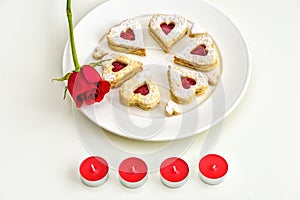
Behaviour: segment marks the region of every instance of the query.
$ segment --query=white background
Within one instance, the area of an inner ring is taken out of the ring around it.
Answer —
[[[64,46],[68,36],[67,22],[65,14],[66,1],[58,0],[45,1],[37,0],[18,1],[0,0],[0,25],[1,29],[0,42],[0,92],[1,111],[0,142],[0,200],[27,199],[70,199],[74,200],[89,199],[156,199],[217,199],[244,200],[283,199],[292,200],[300,199],[299,182],[300,178],[299,143],[299,104],[300,100],[298,79],[300,71],[299,59],[300,55],[299,0],[278,1],[214,0],[208,2],[224,12],[240,29],[248,42],[252,57],[253,68],[251,82],[244,98],[231,115],[226,119],[222,136],[213,152],[222,155],[228,160],[230,169],[228,176],[222,184],[215,186],[204,185],[199,179],[196,172],[200,149],[206,133],[199,134],[190,148],[183,156],[189,163],[191,168],[191,178],[181,189],[168,189],[161,184],[157,173],[151,173],[147,182],[143,187],[132,190],[125,188],[119,183],[117,173],[111,169],[109,182],[98,188],[89,188],[81,183],[78,176],[78,164],[89,155],[80,141],[73,120],[71,100],[62,101],[63,83],[51,83],[51,78],[61,76],[61,63]],[[133,141],[107,133],[106,136],[116,145],[128,151],[134,152],[139,150],[150,151],[167,143],[149,143]],[[73,0],[74,23],[76,23],[86,14],[103,1],[100,0]],[[99,129],[83,117],[90,130]]]

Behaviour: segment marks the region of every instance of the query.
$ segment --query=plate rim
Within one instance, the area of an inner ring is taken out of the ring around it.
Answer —
[[[247,40],[242,33],[238,25],[233,22],[224,12],[215,6],[206,1],[200,0],[201,3],[206,5],[212,8],[220,14],[224,16],[240,36],[241,41],[244,47],[245,53],[247,59],[246,63],[247,63],[247,74],[246,78],[243,83],[243,86],[239,92],[239,94],[235,100],[224,111],[221,116],[216,119],[210,123],[194,131],[194,134],[186,135],[182,135],[170,138],[166,137],[162,138],[158,138],[156,137],[148,139],[139,138],[129,135],[124,134],[120,134],[111,129],[110,126],[102,125],[99,124],[95,121],[81,109],[78,109],[82,114],[99,127],[105,129],[107,132],[115,134],[122,137],[135,140],[144,141],[155,142],[153,141],[159,142],[183,139],[188,137],[192,137],[201,133],[205,131],[219,123],[231,114],[233,111],[239,104],[245,95],[250,83],[252,71],[252,59],[251,53],[249,49],[249,44]],[[74,32],[76,32],[76,29],[89,14],[105,4],[115,1],[120,1],[118,0],[106,0],[94,8],[86,13],[76,24],[74,27]],[[65,61],[68,51],[70,47],[70,39],[69,36],[64,47],[64,50],[62,58],[62,73],[66,72],[65,71],[66,65]],[[172,116],[165,119],[173,119],[178,118],[181,116]],[[74,103],[71,97],[72,105],[74,109]],[[64,82],[67,84],[67,81]]]

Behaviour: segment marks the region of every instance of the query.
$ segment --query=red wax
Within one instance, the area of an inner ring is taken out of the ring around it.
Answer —
[[[137,182],[142,180],[146,177],[148,169],[146,163],[142,160],[138,158],[132,157],[130,158],[128,158],[122,161],[119,167],[119,174],[122,179],[128,182]]]
[[[80,174],[83,178],[89,181],[97,181],[103,179],[107,175],[109,168],[107,162],[102,158],[97,156],[93,156],[84,160],[81,164],[79,168]]]
[[[228,164],[226,160],[222,157],[218,155],[214,154],[208,154],[200,160],[199,165],[199,169],[201,174],[206,177],[210,179],[217,179],[221,178],[225,176],[228,170]]]
[[[186,162],[180,158],[172,157],[163,161],[160,167],[160,172],[162,177],[168,181],[171,182],[179,182],[184,180],[188,176],[189,172],[189,168]]]

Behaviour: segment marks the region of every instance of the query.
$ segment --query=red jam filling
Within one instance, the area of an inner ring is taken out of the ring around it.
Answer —
[[[203,56],[206,56],[208,52],[206,49],[206,46],[202,44],[203,45],[201,45],[197,47],[191,51],[191,54]]]
[[[137,88],[134,92],[134,94],[136,94],[140,93],[141,95],[146,96],[148,93],[149,95],[149,90],[147,84],[144,84],[144,85]]]
[[[190,85],[195,85],[196,83],[197,82],[193,79],[188,77],[181,77],[181,80],[183,88],[188,89],[192,86]]]
[[[131,29],[127,29],[126,31],[122,32],[121,31],[120,37],[126,40],[129,40],[134,41],[135,39],[135,35],[133,30]]]
[[[164,23],[163,22],[160,26],[163,32],[167,35],[170,33],[175,26],[175,24],[173,23],[168,24]]]
[[[113,67],[112,70],[113,72],[117,72],[121,70],[127,66],[127,64],[117,61],[116,61],[112,63]]]

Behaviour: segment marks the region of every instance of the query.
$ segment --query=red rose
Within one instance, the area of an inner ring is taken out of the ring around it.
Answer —
[[[69,28],[71,49],[74,66],[75,70],[66,74],[62,77],[53,79],[51,80],[62,81],[68,81],[67,89],[71,95],[75,103],[78,108],[82,106],[83,104],[90,105],[96,102],[100,102],[104,98],[105,94],[109,92],[110,88],[109,82],[103,80],[98,73],[93,67],[100,65],[102,61],[96,63],[92,63],[88,65],[80,66],[77,56],[74,38],[73,29],[72,17],[71,6],[71,0],[67,0],[67,6],[66,10],[68,21]],[[65,89],[64,98],[65,98],[66,91]]]
[[[109,92],[110,88],[110,84],[106,81],[103,80],[98,73],[93,67],[86,65],[81,68],[79,72],[72,72],[68,80],[68,89],[77,107],[80,108],[83,104],[90,105],[96,102],[100,102],[103,98],[105,94]]]

